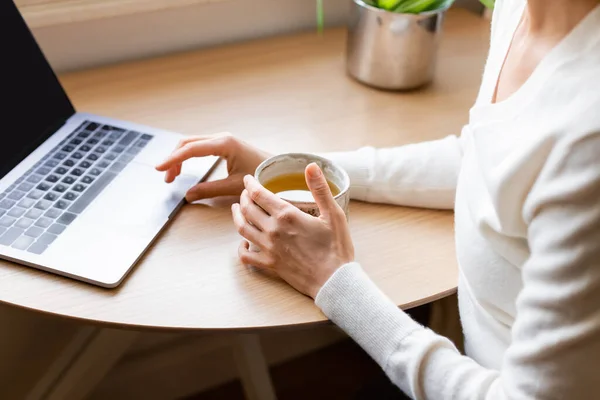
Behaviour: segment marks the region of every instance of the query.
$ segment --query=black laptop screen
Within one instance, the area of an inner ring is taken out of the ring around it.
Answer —
[[[2,99],[0,103],[0,178],[4,176],[54,132],[67,119],[74,113],[73,107],[12,0],[0,0],[0,95]]]

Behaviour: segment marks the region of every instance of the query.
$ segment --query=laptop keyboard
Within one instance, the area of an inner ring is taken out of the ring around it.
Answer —
[[[148,143],[154,137],[151,135],[86,121],[2,193],[0,193],[0,244],[36,254],[42,254],[68,227]]]

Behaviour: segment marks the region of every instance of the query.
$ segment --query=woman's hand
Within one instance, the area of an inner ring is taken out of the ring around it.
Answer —
[[[297,290],[309,296],[315,298],[319,290],[339,267],[354,260],[354,250],[346,218],[344,212],[334,199],[322,172],[316,164],[311,164],[306,169],[306,180],[321,213],[319,218],[308,215],[264,188],[251,175],[244,178],[245,189],[242,193],[240,203],[232,206],[234,222],[240,235],[260,248],[259,252],[250,251],[248,242],[244,240],[239,249],[239,257],[243,263],[275,272]]]
[[[222,180],[202,182],[191,188],[186,194],[186,201],[191,202],[202,199],[228,195],[239,195],[244,188],[243,177],[248,174],[252,174],[261,162],[267,159],[270,155],[228,134],[220,134],[215,136],[191,137],[182,140],[168,158],[156,166],[156,170],[166,172],[165,181],[170,184],[181,172],[182,162],[194,157],[219,156],[227,161],[228,177]]]

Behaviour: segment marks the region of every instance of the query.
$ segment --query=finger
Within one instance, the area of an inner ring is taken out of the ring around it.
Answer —
[[[256,227],[260,230],[264,232],[269,222],[269,215],[265,213],[263,209],[257,206],[251,199],[249,194],[247,190],[243,190],[240,199],[240,206],[242,213],[246,220]]]
[[[289,205],[289,204],[262,186],[255,178],[248,174],[244,179],[244,185],[250,196],[251,200],[264,210],[270,215],[272,215]]]
[[[162,162],[155,167],[159,171],[166,171],[171,168],[176,166],[193,157],[216,156],[223,156],[231,150],[230,148],[234,142],[233,138],[230,136],[221,136],[221,137],[191,142],[185,144],[175,151]]]
[[[213,181],[202,182],[189,189],[186,194],[186,200],[190,202],[222,196],[236,196],[240,194],[244,188],[243,183],[240,176],[234,175],[224,179]]]
[[[337,204],[332,194],[331,190],[325,177],[318,165],[315,163],[311,163],[306,167],[305,174],[306,182],[320,211],[321,215],[327,218],[331,213],[331,212],[337,208]]]
[[[243,264],[269,270],[273,270],[273,264],[269,256],[268,256],[263,252],[257,252],[249,250],[249,244],[245,239],[240,245],[238,249],[238,255],[240,260]]]
[[[181,163],[173,166],[166,171],[165,178],[165,182],[169,183],[173,182],[176,177],[181,173]],[[173,150],[173,152],[177,150],[187,144],[196,141],[205,139],[205,137],[197,136],[190,136],[192,137],[187,137],[179,141]]]
[[[263,233],[258,230],[258,229],[247,222],[242,213],[239,204],[233,204],[232,207],[232,212],[234,223],[239,234],[244,238],[262,248],[266,247],[266,241]]]

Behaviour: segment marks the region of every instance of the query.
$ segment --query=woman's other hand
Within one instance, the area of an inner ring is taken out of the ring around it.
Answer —
[[[157,171],[165,172],[165,181],[170,184],[181,173],[182,163],[193,157],[218,156],[224,159],[227,163],[228,177],[224,179],[213,181],[202,182],[189,189],[186,195],[186,201],[191,202],[202,199],[231,195],[239,195],[244,188],[243,177],[248,174],[253,174],[258,165],[270,156],[266,153],[229,134],[219,134],[214,136],[198,136],[186,138],[181,141],[168,158],[156,166]]]
[[[251,176],[245,176],[244,181],[245,189],[242,193],[239,204],[232,205],[233,218],[238,231],[245,239],[239,247],[239,257],[243,263],[274,272],[300,292],[315,298],[319,290],[339,267],[354,260],[354,249],[346,217],[341,207],[337,204],[321,171],[315,163],[306,167],[306,180],[321,213],[320,218],[310,216],[266,189]],[[262,249],[258,252],[250,250],[248,241]]]

